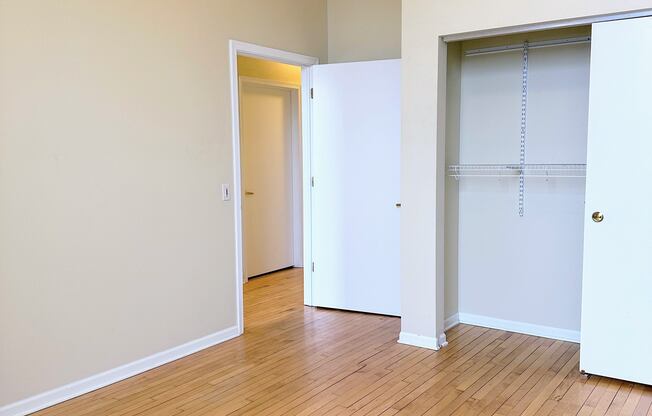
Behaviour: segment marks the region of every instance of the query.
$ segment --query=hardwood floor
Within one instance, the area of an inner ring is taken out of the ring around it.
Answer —
[[[576,344],[460,324],[448,332],[449,346],[437,352],[396,343],[400,325],[399,318],[304,307],[301,269],[292,269],[255,279],[245,285],[245,314],[246,330],[243,336],[177,361],[37,413],[42,416],[69,415],[193,415],[487,415],[629,415],[652,416],[652,387],[593,376],[581,376],[578,371],[579,348]]]

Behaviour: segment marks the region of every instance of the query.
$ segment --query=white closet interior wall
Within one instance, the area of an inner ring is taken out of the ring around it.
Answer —
[[[446,178],[446,184],[445,274],[447,327],[458,321],[571,340],[579,340],[585,182],[583,178],[525,178],[525,212],[522,218],[518,212],[519,176],[500,178],[490,177]],[[522,50],[465,57],[464,50],[518,43],[590,35],[590,28],[582,27],[450,44],[447,81],[447,125],[446,164],[518,164],[520,147],[522,74]],[[526,163],[586,163],[590,44],[580,44],[530,49],[527,118]]]

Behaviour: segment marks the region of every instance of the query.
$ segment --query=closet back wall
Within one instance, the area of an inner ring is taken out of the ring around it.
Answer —
[[[510,327],[514,329],[534,327],[567,339],[579,339],[581,287],[584,192],[584,178],[525,178],[525,214],[521,218],[518,213],[518,176],[503,178],[461,178],[459,185],[459,240],[458,244],[459,318],[464,322]],[[586,163],[586,140],[589,72],[589,44],[530,49],[529,60],[529,87],[527,117],[526,163]],[[462,57],[461,84],[459,163],[519,163],[521,119],[522,51],[502,53]],[[462,45],[462,51],[478,46],[470,42]]]

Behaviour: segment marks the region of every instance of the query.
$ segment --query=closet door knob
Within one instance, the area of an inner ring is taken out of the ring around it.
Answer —
[[[597,211],[592,214],[592,220],[597,223],[602,222],[604,218],[604,216],[601,212]]]

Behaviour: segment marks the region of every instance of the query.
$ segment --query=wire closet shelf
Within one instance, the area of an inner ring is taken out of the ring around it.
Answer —
[[[528,177],[549,178],[582,178],[586,177],[586,164],[459,164],[448,166],[448,172],[449,176],[458,179],[465,177],[511,177],[518,178],[522,176]]]

